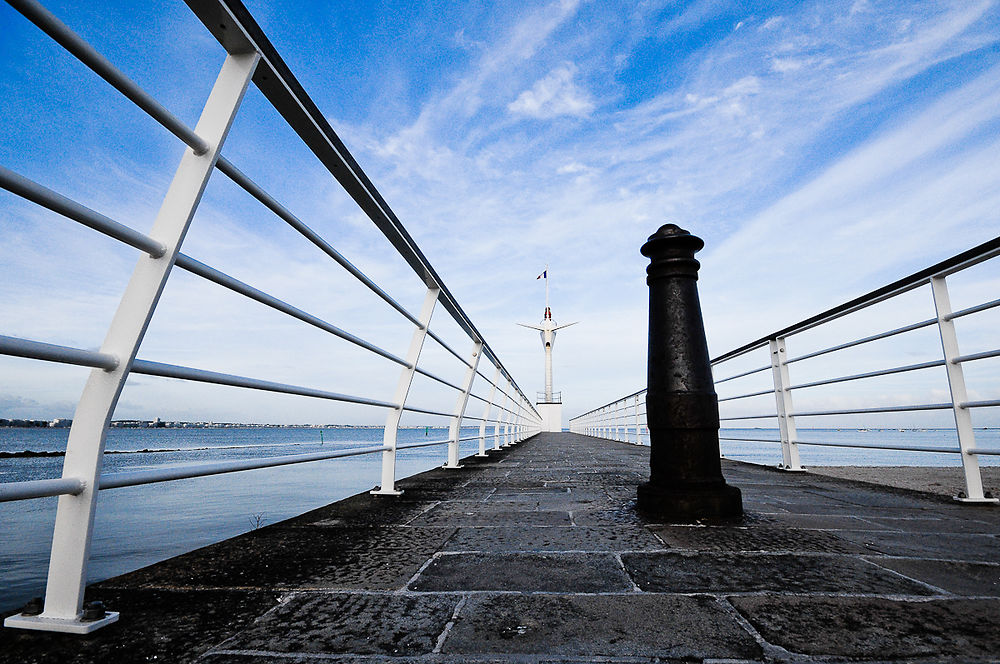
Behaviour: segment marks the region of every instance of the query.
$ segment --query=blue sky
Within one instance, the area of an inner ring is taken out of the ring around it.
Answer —
[[[995,2],[509,2],[505,3],[247,3],[253,15],[527,393],[542,389],[542,352],[536,336],[513,323],[540,319],[545,292],[535,276],[550,265],[553,310],[559,322],[581,321],[556,341],[555,378],[570,416],[642,387],[645,372],[646,290],[640,245],[659,225],[672,220],[705,239],[700,287],[711,351],[720,353],[996,236],[1000,205],[1000,11]],[[139,230],[149,229],[183,147],[5,4],[0,9],[0,163]],[[139,357],[388,399],[398,369],[184,274],[174,274]],[[99,346],[136,257],[134,252],[0,191],[0,333],[95,349]],[[401,354],[409,342],[409,328],[219,174],[213,178],[183,251]],[[255,90],[250,91],[223,153],[415,311],[422,296],[420,283]],[[52,3],[50,9],[192,127],[224,55],[183,3]],[[260,421],[381,422],[379,412],[139,377],[129,380],[118,416]],[[70,416],[87,371],[0,357],[0,416]],[[922,293],[801,341],[817,347],[837,334],[858,336],[929,316],[930,295]],[[938,399],[945,383],[908,378],[828,397],[839,404]],[[932,360],[938,343],[930,337],[855,355],[852,368]],[[998,269],[986,265],[955,283],[955,304],[997,297]],[[995,347],[995,317],[960,330],[963,352]],[[997,398],[997,371],[987,361],[970,372],[970,389],[981,398]],[[429,345],[427,365],[457,381],[461,367]],[[421,403],[451,406],[450,394],[419,383]],[[458,349],[468,346],[439,309],[435,322]]]

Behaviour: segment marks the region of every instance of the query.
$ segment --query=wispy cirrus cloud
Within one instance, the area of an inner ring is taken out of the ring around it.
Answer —
[[[574,66],[568,63],[560,66],[538,81],[528,90],[521,92],[516,99],[506,107],[513,113],[539,119],[550,119],[565,115],[583,117],[588,116],[595,106],[588,93],[575,84],[573,78],[576,71]]]

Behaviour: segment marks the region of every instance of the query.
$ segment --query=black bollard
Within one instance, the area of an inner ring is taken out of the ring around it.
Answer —
[[[652,516],[676,522],[737,519],[743,514],[740,489],[727,484],[722,474],[718,434],[719,426],[718,400],[715,392],[696,282],[700,265],[693,255],[705,246],[703,240],[672,224],[659,228],[641,248],[641,253],[652,260],[646,271],[650,290],[647,413],[650,442],[650,481],[638,486],[638,509]]]

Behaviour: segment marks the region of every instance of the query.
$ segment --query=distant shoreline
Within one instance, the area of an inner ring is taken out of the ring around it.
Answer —
[[[139,420],[115,420],[110,423],[110,428],[153,429],[209,429],[232,428],[277,428],[300,429],[384,429],[384,425],[340,424],[271,424],[249,423],[215,422],[163,421],[157,419],[149,421]],[[59,418],[52,420],[30,419],[0,419],[0,428],[70,428],[72,420]],[[448,427],[443,425],[410,425],[397,427],[401,429],[442,429]]]

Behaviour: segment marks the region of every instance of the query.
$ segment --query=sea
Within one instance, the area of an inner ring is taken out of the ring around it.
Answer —
[[[372,488],[379,483],[381,457],[379,453],[104,491],[99,496],[87,582],[106,579],[310,510]],[[213,428],[115,428],[109,429],[103,473],[112,473],[171,465],[307,453],[381,445],[383,429],[367,427],[253,427]],[[57,498],[0,503],[0,611],[13,609],[43,594]],[[957,454],[801,446],[803,465],[951,466],[960,463]],[[800,439],[821,442],[957,447],[954,429],[799,429]],[[0,428],[0,452],[64,452],[69,431],[65,428]],[[60,477],[62,456],[0,457],[0,483]],[[446,460],[446,444],[398,451],[397,478],[402,478],[442,465]],[[780,446],[775,443],[721,441],[722,454],[730,459],[775,466],[780,460]],[[447,428],[423,427],[400,430],[400,445],[447,439]],[[723,429],[721,437],[778,440],[774,429]],[[1000,429],[976,429],[976,447],[1000,449]],[[477,439],[461,443],[462,457],[478,451]],[[463,427],[460,437],[477,436],[479,427]],[[999,457],[980,457],[983,464],[997,464]]]

